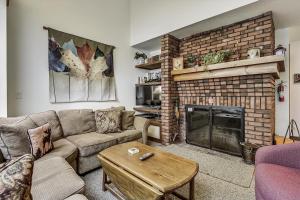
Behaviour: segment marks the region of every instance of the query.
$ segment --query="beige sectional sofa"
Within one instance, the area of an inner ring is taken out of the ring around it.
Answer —
[[[148,123],[144,118],[134,117],[134,127],[130,130],[124,130],[118,133],[101,134],[96,132],[95,112],[91,109],[78,109],[73,110],[49,111],[28,115],[31,120],[38,126],[48,123],[50,124],[54,149],[39,159],[35,161],[33,173],[32,191],[33,199],[44,200],[58,200],[62,199],[75,200],[87,199],[82,195],[78,195],[84,193],[85,185],[83,181],[76,173],[83,174],[101,166],[96,156],[102,150],[114,145],[135,140],[142,140],[143,137],[146,143],[145,131]],[[0,118],[0,125],[5,124],[12,124],[25,118],[25,116],[14,118]],[[5,161],[2,159],[0,154],[0,163]]]

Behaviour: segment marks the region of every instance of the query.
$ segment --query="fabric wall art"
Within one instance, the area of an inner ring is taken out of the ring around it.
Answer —
[[[114,76],[113,57],[113,53],[114,47],[87,39],[48,28],[48,48],[49,70],[50,103],[94,101],[111,101],[116,100],[116,89]]]

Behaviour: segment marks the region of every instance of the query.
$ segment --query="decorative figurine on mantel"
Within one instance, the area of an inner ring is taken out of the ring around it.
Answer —
[[[285,56],[286,49],[287,48],[283,47],[280,43],[274,51],[275,56],[276,55],[280,55]]]
[[[183,69],[183,65],[184,65],[183,61],[183,57],[176,57],[178,58],[173,58],[173,70],[179,70]]]
[[[248,53],[248,59],[250,59],[257,58],[261,56],[260,53],[261,49],[259,48],[253,48],[249,50],[248,49],[247,55]]]

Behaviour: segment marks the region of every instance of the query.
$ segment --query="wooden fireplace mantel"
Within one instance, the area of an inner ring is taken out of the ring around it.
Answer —
[[[277,80],[279,77],[279,72],[285,72],[284,61],[284,56],[272,55],[274,56],[269,56],[251,59],[241,60],[235,61],[216,64],[205,66],[200,66],[178,70],[173,70],[171,73],[175,81],[199,80],[200,79],[216,78],[238,76],[250,75],[263,74],[272,74]]]

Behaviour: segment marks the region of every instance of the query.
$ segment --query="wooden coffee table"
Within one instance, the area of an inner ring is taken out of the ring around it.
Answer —
[[[138,142],[130,142],[127,143],[116,145],[105,150],[99,153],[98,157],[103,168],[103,185],[102,189],[111,191],[114,195],[120,199],[141,200],[164,199],[167,195],[172,194],[182,199],[187,199],[194,200],[194,178],[198,172],[199,168],[197,163],[191,160],[151,147]],[[189,183],[189,198],[186,198],[174,191],[185,184]],[[140,156],[148,152],[153,152],[154,156],[144,161],[139,160]],[[128,149],[134,147],[138,148],[140,152],[131,156],[128,152]],[[118,189],[117,191],[114,187]]]

